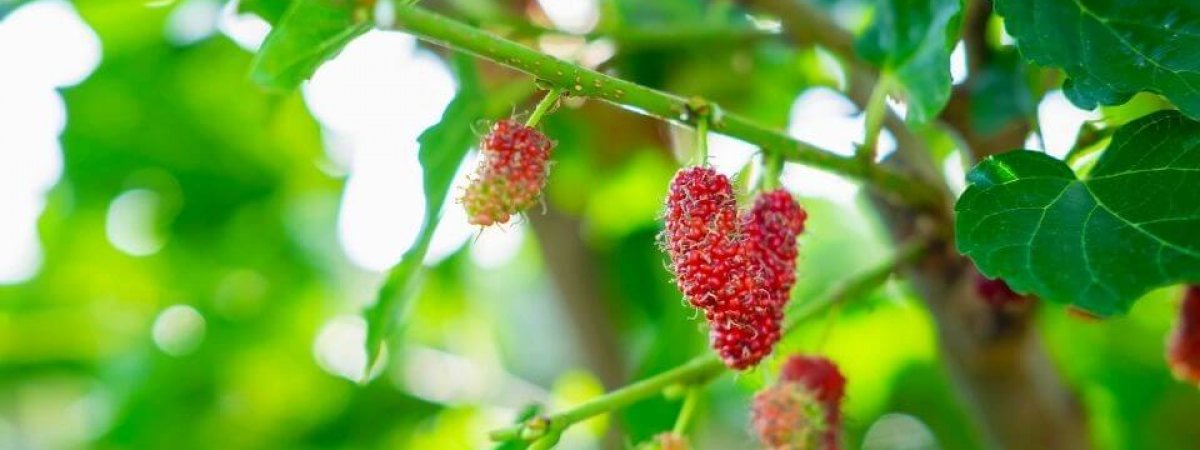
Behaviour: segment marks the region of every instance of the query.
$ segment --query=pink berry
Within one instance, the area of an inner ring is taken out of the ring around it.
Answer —
[[[548,174],[548,162],[554,143],[539,131],[511,120],[503,120],[496,123],[480,144],[480,162],[468,186],[460,200],[467,212],[469,224],[486,226],[506,222],[512,216],[533,205],[539,198]]]

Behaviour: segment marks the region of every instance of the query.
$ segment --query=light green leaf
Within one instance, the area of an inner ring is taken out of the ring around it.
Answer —
[[[1067,97],[1080,108],[1092,109],[1099,105],[1112,105],[1124,103],[1139,90],[1163,94],[1191,118],[1200,118],[1200,40],[1200,2],[1183,0],[997,0],[996,9],[1003,16],[1006,29],[1014,37],[1023,56],[1040,65],[1062,68],[1069,78],[1063,88]]]
[[[1126,311],[1136,299],[1153,288],[1184,282],[1200,282],[1200,125],[1175,111],[1162,111],[1135,121],[1117,130],[1110,145],[1086,179],[1080,180],[1065,163],[1043,154],[1024,150],[987,158],[968,174],[970,186],[957,202],[956,242],[960,251],[969,256],[986,276],[1003,278],[1015,291],[1034,294],[1049,301],[1072,304],[1102,317]]]
[[[879,66],[887,76],[897,83],[908,103],[907,119],[912,123],[922,124],[934,119],[947,103],[951,92],[950,55],[959,34],[962,6],[962,0],[882,0],[877,4],[872,22],[856,43],[856,51],[865,59]]]
[[[484,117],[484,102],[476,67],[472,59],[464,54],[456,53],[453,60],[459,84],[457,93],[445,110],[440,121],[423,132],[418,138],[420,148],[418,156],[422,168],[425,197],[425,218],[415,243],[402,257],[401,261],[391,269],[378,293],[375,304],[364,312],[368,328],[367,336],[368,368],[372,367],[379,355],[383,342],[392,332],[398,322],[403,320],[411,307],[411,299],[422,275],[424,258],[441,217],[444,204],[455,174],[476,139],[472,126]]]
[[[310,77],[322,63],[335,56],[351,41],[371,28],[372,24],[369,11],[353,0],[294,0],[290,5],[279,22],[268,35],[252,64],[251,77],[253,81],[266,87],[283,90],[295,89],[302,82]]]

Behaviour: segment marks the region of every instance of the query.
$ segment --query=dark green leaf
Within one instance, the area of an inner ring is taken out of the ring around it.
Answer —
[[[1014,36],[1023,55],[1039,65],[1059,67],[1069,76],[1063,90],[1075,105],[1086,109],[1124,103],[1138,91],[1153,91],[1165,96],[1191,117],[1200,119],[1200,65],[1195,64],[1200,58],[1200,2],[1174,0],[997,0],[996,9],[1003,16],[1007,31]]]
[[[310,77],[323,62],[335,56],[353,39],[370,29],[372,23],[369,19],[369,12],[350,0],[295,0],[265,40],[252,65],[251,76],[257,84],[276,89],[291,90]]]
[[[384,340],[411,306],[410,302],[422,271],[422,263],[442,213],[442,208],[456,172],[476,138],[472,126],[485,115],[483,97],[474,62],[465,54],[454,54],[454,63],[459,85],[456,95],[447,107],[438,123],[424,131],[418,138],[420,145],[419,158],[422,168],[425,197],[425,217],[416,242],[402,257],[401,262],[392,268],[378,293],[376,303],[364,313],[368,323],[367,346],[369,366],[373,366]]]
[[[856,43],[856,51],[865,59],[881,67],[885,76],[894,79],[908,101],[908,120],[913,123],[925,123],[934,118],[945,106],[951,93],[950,55],[959,33],[962,7],[962,0],[884,0],[877,5],[872,23]]]
[[[1163,111],[1141,119],[1120,128],[1086,180],[1079,180],[1067,165],[1042,153],[1020,151],[989,157],[967,175],[971,185],[957,202],[956,236],[959,250],[971,257],[984,275],[1002,277],[1013,289],[1059,303],[1069,303],[1102,316],[1126,311],[1135,300],[1153,288],[1183,282],[1200,282],[1200,170],[1200,124],[1189,120],[1176,111]]]

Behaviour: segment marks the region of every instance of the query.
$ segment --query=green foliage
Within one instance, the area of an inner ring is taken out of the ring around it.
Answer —
[[[924,124],[935,118],[949,100],[951,87],[950,54],[959,35],[963,0],[886,0],[878,3],[871,25],[856,42],[856,51],[865,59],[880,67],[885,79],[894,79],[908,103],[908,121],[917,124]]]
[[[376,303],[365,312],[368,325],[367,343],[368,367],[372,367],[379,354],[383,342],[400,319],[405,315],[417,284],[424,258],[441,217],[444,203],[456,172],[476,138],[472,126],[484,116],[484,104],[480,99],[483,94],[473,60],[464,54],[456,54],[454,61],[459,84],[458,91],[438,123],[423,132],[418,139],[420,146],[418,157],[422,168],[425,197],[425,217],[415,243],[403,254],[400,262],[390,270],[377,296]]]
[[[1023,56],[1040,65],[1061,68],[1070,77],[1063,88],[1069,99],[1081,108],[1092,109],[1099,106],[1126,103],[1136,92],[1151,91],[1164,95],[1192,118],[1200,118],[1200,69],[1194,62],[1200,58],[1200,33],[1195,21],[1200,15],[1200,3],[1174,0],[1124,0],[1106,1],[1084,0],[997,0],[995,9],[1003,16],[1007,31],[1016,38]]]
[[[956,233],[959,249],[971,257],[984,274],[1003,277],[1016,291],[1033,293],[1051,302],[1070,303],[1101,316],[1124,312],[1136,299],[1152,288],[1185,281],[1200,282],[1200,192],[1194,188],[1200,184],[1200,123],[1190,121],[1177,112],[1160,112],[1133,122],[1120,129],[1088,177],[1079,180],[1067,165],[1039,152],[1013,152],[986,159],[967,176],[972,186],[958,199]]]
[[[294,89],[310,77],[322,63],[338,54],[350,41],[370,29],[369,11],[352,0],[294,0],[266,39],[255,59],[251,69],[251,78],[262,86],[282,90]],[[268,18],[277,7],[269,6],[261,9]]]

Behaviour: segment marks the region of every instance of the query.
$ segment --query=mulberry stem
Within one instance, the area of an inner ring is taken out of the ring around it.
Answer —
[[[525,124],[528,127],[532,128],[536,127],[542,118],[557,102],[563,91],[562,89],[556,88],[552,88],[547,93],[535,108],[535,109]]]

